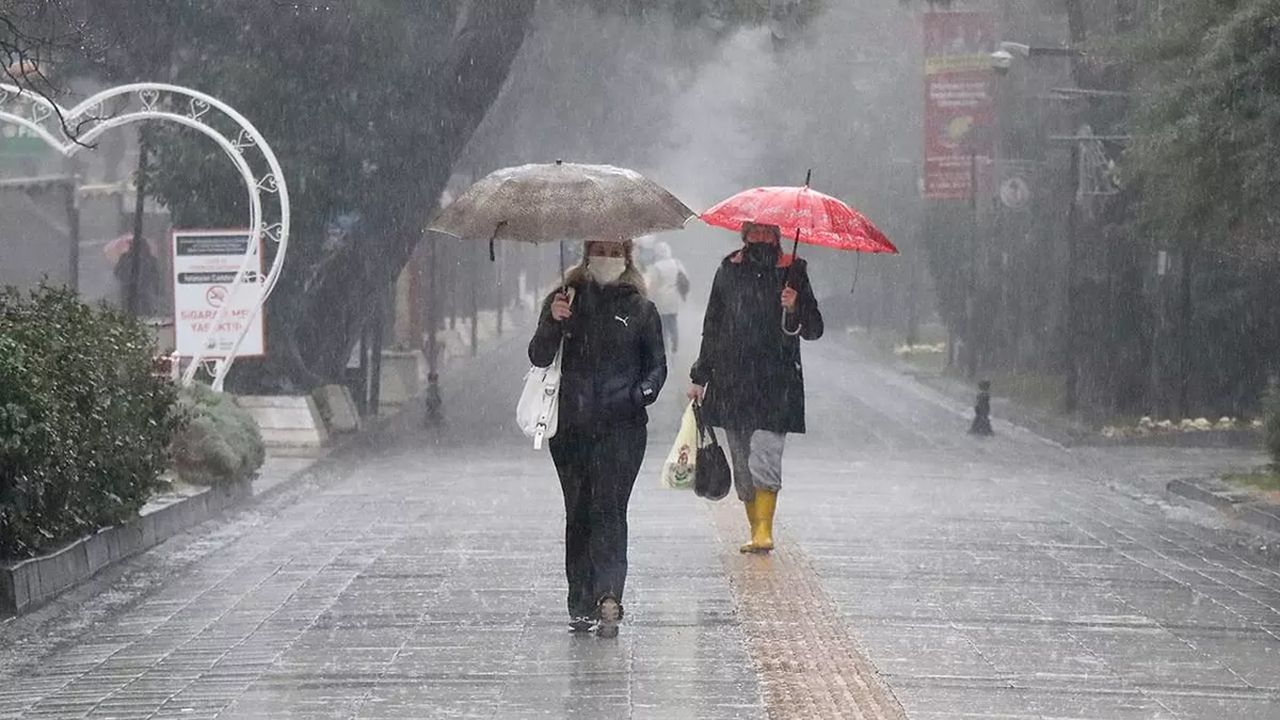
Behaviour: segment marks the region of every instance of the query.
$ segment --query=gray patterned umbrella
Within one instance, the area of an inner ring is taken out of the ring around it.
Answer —
[[[695,213],[665,189],[632,170],[603,165],[588,165],[557,162],[553,164],[532,164],[495,171],[476,183],[434,218],[428,229],[467,239],[489,240],[506,239],[535,243],[590,239],[626,240],[655,232],[680,229]]]

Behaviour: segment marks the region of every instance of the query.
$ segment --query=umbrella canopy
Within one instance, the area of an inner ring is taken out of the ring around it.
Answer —
[[[806,185],[802,187],[759,187],[739,193],[716,205],[700,216],[703,221],[714,226],[740,231],[745,222],[778,226],[784,236],[808,244],[857,252],[898,254],[898,250],[881,231],[864,216],[838,199],[813,190]]]
[[[495,240],[506,239],[536,243],[586,239],[627,240],[654,232],[680,229],[695,213],[665,189],[632,170],[603,165],[587,165],[557,162],[553,164],[534,164],[498,170],[482,179],[440,212],[430,224],[429,229],[462,238]]]
[[[114,263],[132,248],[133,240],[132,234],[127,234],[115,238],[109,241],[103,246],[102,251],[109,260]],[[152,254],[156,255],[156,243],[150,239],[145,239],[147,245]]]

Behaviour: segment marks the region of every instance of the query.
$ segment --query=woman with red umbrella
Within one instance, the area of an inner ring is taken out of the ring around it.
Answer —
[[[740,549],[745,553],[767,553],[773,549],[772,526],[777,497],[782,485],[781,464],[786,434],[805,432],[804,388],[799,340],[815,340],[823,336],[823,319],[808,276],[805,261],[782,253],[780,227],[744,222],[741,233],[744,246],[724,259],[715,275],[704,322],[701,352],[691,371],[690,397],[702,403],[702,417],[709,425],[725,429],[732,460],[734,483],[739,499],[745,503],[752,539]],[[780,314],[792,331],[786,333],[779,325]]]
[[[773,519],[782,482],[781,466],[786,434],[805,432],[805,403],[800,341],[820,339],[825,326],[804,262],[794,254],[800,242],[862,252],[897,253],[896,248],[866,218],[836,199],[810,190],[807,180],[804,187],[758,188],[738,194],[701,215],[706,223],[740,231],[744,246],[724,259],[715,276],[704,321],[701,352],[691,371],[690,398],[702,404],[702,417],[707,424],[725,429],[731,456],[735,489],[745,505],[751,529],[751,540],[739,549],[745,553],[769,553],[773,548]],[[793,254],[782,253],[782,232],[794,237]]]

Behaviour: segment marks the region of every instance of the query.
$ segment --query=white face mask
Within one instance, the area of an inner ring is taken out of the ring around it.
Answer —
[[[590,275],[597,283],[605,285],[615,283],[626,270],[626,262],[625,258],[592,256],[588,260],[587,270]]]

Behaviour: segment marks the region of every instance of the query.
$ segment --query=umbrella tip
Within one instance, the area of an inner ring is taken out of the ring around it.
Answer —
[[[811,182],[813,169],[809,169],[806,174],[805,187],[809,187]]]

